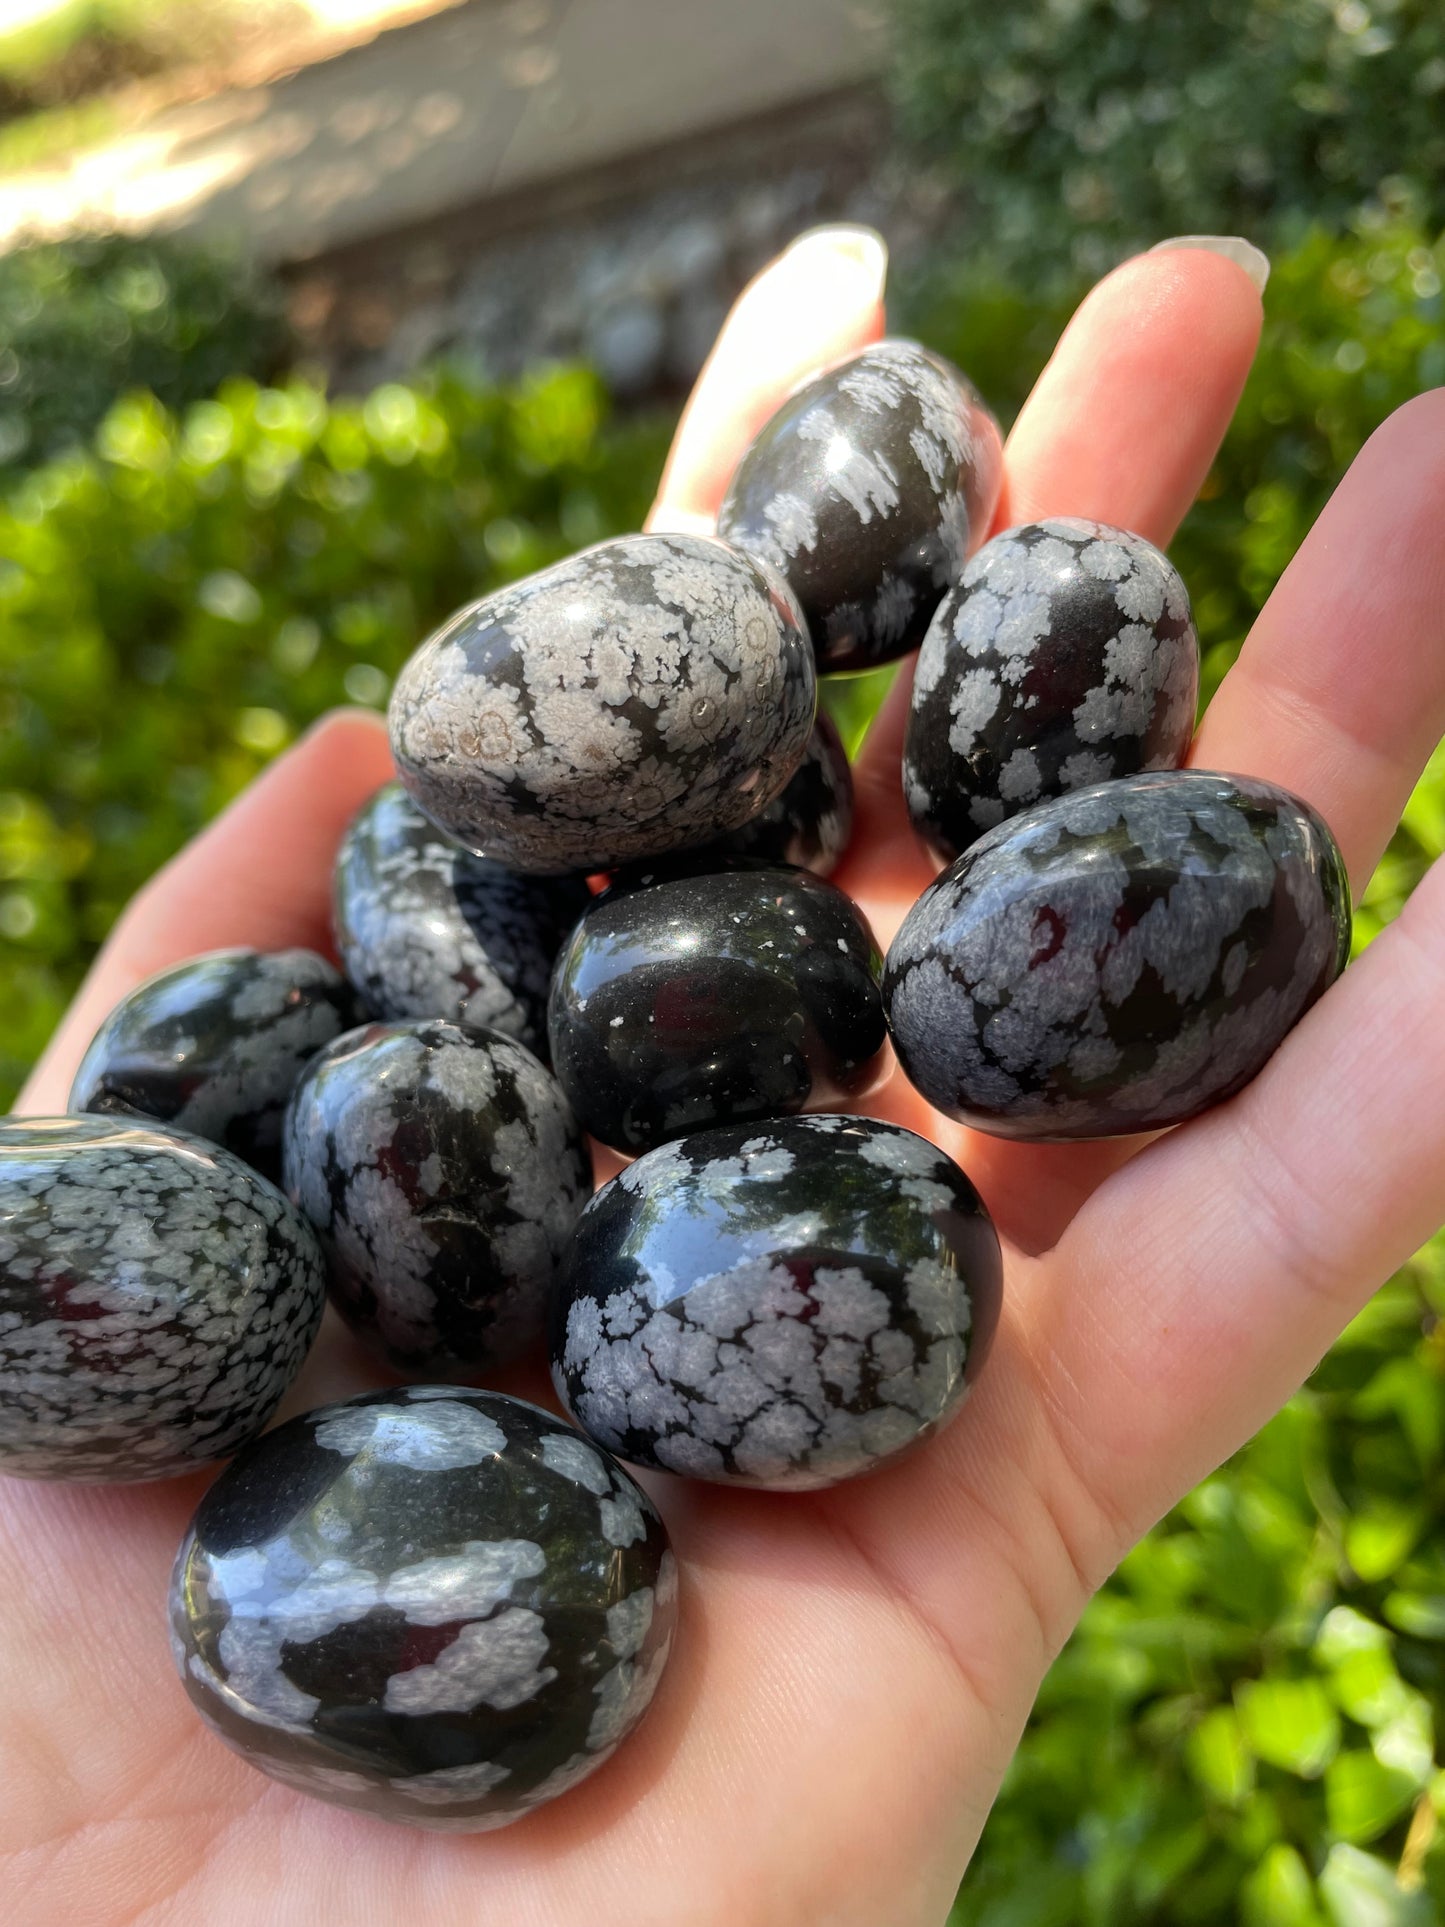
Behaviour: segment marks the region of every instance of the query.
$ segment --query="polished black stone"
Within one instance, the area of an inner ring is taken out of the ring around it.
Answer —
[[[760,812],[786,785],[805,753],[814,720],[816,692],[812,652],[794,597],[773,570],[717,540],[677,535],[638,535],[603,543],[463,610],[415,653],[397,680],[391,703],[391,741],[402,781],[426,813],[459,842],[516,870],[532,874],[589,873],[726,835]]]
[[[467,1832],[500,1826],[579,1784],[606,1760],[646,1712],[666,1662],[674,1629],[677,1573],[661,1519],[633,1480],[560,1419],[497,1393],[428,1386],[373,1393],[302,1415],[257,1442],[207,1492],[178,1554],[169,1600],[173,1651],[187,1693],[210,1727],[254,1766],[303,1793],[419,1828]]]
[[[1001,1285],[999,1240],[975,1190],[957,1166],[932,1144],[899,1126],[859,1117],[819,1116],[710,1130],[653,1150],[600,1189],[581,1217],[551,1318],[553,1375],[560,1394],[591,1437],[633,1462],[704,1479],[793,1490],[821,1487],[869,1470],[928,1436],[957,1409],[983,1361],[997,1317]]]
[[[224,1145],[273,1180],[280,1179],[280,1123],[297,1077],[311,1056],[365,1015],[341,974],[320,956],[303,948],[267,953],[236,947],[199,956],[159,972],[127,995],[103,1022],[80,1065],[68,1100],[71,1111],[148,1117]]]
[[[581,1206],[591,1189],[591,1169],[580,1131],[555,1081],[535,1058],[511,1038],[437,1020],[364,1027],[340,1039],[314,1061],[298,1085],[286,1121],[284,1165],[287,1191],[315,1226],[327,1258],[332,1298],[344,1318],[401,1370],[432,1376],[472,1376],[522,1355],[542,1337],[547,1292]]]
[[[385,785],[361,808],[342,841],[334,872],[333,917],[337,946],[348,975],[376,1016],[387,1019],[441,1018],[497,1030],[545,1056],[547,989],[556,952],[590,898],[580,879],[523,877],[467,852],[442,834],[396,783]]]
[[[915,675],[903,762],[903,788],[915,826],[944,864],[998,823],[1053,795],[1137,772],[1176,766],[1185,758],[1194,728],[1200,653],[1183,581],[1164,555],[1142,537],[1098,522],[1057,518],[1012,529],[984,544],[940,606],[921,648]]]
[[[1052,800],[984,835],[933,884],[909,913],[889,952],[883,988],[894,1044],[905,1073],[932,1105],[978,1128],[1007,1137],[1044,1140],[1101,1137],[1174,1125],[1235,1093],[1259,1071],[1296,1021],[1339,974],[1349,956],[1350,898],[1343,861],[1323,819],[1297,798],[1265,782],[1202,771],[1166,771],[1107,782]]]
[[[945,360],[909,341],[894,339],[872,345],[798,389],[766,424],[739,463],[719,512],[719,534],[779,570],[799,598],[822,671],[862,670],[893,659],[919,646],[942,595],[958,580],[966,555],[985,536],[1000,488],[1002,461],[999,427],[969,382]]]
[[[323,1263],[312,1231],[275,1188],[229,1151],[192,1136],[129,1118],[0,1119],[0,1473],[36,1479],[135,1481],[179,1476],[238,1449],[268,1422],[317,1333],[324,1304]]]
[[[846,752],[833,720],[820,707],[805,757],[785,789],[764,811],[729,836],[705,847],[704,855],[738,854],[805,868],[820,876],[828,876],[846,851],[851,834],[854,809],[853,783]]]
[[[587,1131],[614,1147],[634,1152],[708,1124],[838,1106],[872,1089],[884,1071],[886,1031],[878,989],[881,959],[864,916],[842,892],[804,870],[747,866],[611,891],[585,914],[558,959],[549,1012],[552,1059],[558,1080]]]

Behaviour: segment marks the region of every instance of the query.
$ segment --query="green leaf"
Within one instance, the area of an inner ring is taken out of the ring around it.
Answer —
[[[1242,1734],[1238,1717],[1232,1707],[1222,1706],[1212,1710],[1201,1719],[1190,1734],[1185,1749],[1190,1769],[1200,1786],[1217,1800],[1229,1806],[1238,1806],[1251,1794],[1255,1784],[1255,1762]]]
[[[1241,1892],[1244,1927],[1321,1927],[1321,1917],[1315,1899],[1315,1889],[1306,1865],[1295,1848],[1282,1843],[1271,1847],[1247,1877]]]
[[[1380,1502],[1349,1520],[1345,1532],[1345,1549],[1350,1565],[1362,1580],[1371,1583],[1387,1578],[1395,1572],[1413,1548],[1424,1525],[1424,1515],[1417,1507]]]
[[[1318,1885],[1333,1927],[1438,1927],[1432,1901],[1422,1892],[1404,1892],[1397,1883],[1392,1869],[1379,1859],[1347,1844],[1332,1847]]]
[[[1413,1637],[1428,1640],[1445,1640],[1445,1594],[1430,1594],[1395,1592],[1386,1597],[1382,1610],[1392,1626]]]
[[[1412,1803],[1419,1783],[1411,1774],[1381,1763],[1371,1752],[1355,1751],[1340,1754],[1327,1769],[1324,1780],[1326,1812],[1330,1830],[1340,1840],[1360,1844],[1377,1839]]]
[[[1340,1743],[1340,1722],[1333,1704],[1318,1679],[1242,1682],[1235,1690],[1234,1698],[1244,1736],[1256,1757],[1304,1779],[1318,1778],[1336,1754]]]

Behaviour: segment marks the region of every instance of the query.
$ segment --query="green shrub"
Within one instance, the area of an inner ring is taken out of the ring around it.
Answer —
[[[392,674],[426,632],[461,602],[602,535],[638,525],[665,442],[657,427],[605,431],[601,390],[584,372],[556,370],[504,393],[449,376],[334,403],[302,381],[273,390],[235,381],[178,420],[150,398],[130,398],[106,417],[94,451],[33,472],[0,511],[0,997],[5,1012],[0,1080],[8,1097],[50,1030],[94,948],[137,885],[307,722],[335,703],[384,704]]]
[[[1210,0],[1209,6],[1170,0],[898,0],[895,90],[902,129],[953,176],[967,198],[974,233],[1004,263],[1050,274],[1062,262],[1092,274],[1130,248],[1176,233],[1229,231],[1258,236],[1298,208],[1331,223],[1377,194],[1383,181],[1405,177],[1426,196],[1425,214],[1433,227],[1445,217],[1445,17],[1435,0]]]
[[[94,235],[57,243],[33,243],[0,257],[0,482],[88,440],[119,393],[145,388],[173,409],[212,394],[223,379],[237,374],[266,375],[276,366],[286,341],[279,291],[259,271],[225,252],[180,239]]]

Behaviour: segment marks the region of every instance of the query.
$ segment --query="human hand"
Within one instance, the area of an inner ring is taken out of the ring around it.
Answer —
[[[8,1608],[0,1672],[0,1839],[9,1922],[295,1923],[495,1922],[510,1927],[910,1927],[941,1922],[1043,1674],[1092,1590],[1149,1524],[1280,1405],[1367,1296],[1445,1217],[1445,1124],[1433,1126],[1445,1065],[1445,872],[1437,865],[1401,917],[1301,1023],[1258,1079],[1229,1104],[1129,1155],[1132,1146],[1024,1146],[976,1136],[937,1116],[897,1077],[872,1108],[931,1135],[961,1161],[990,1204],[1006,1244],[1005,1310],[989,1364],[956,1423],[916,1454],[865,1482],[792,1497],[652,1480],[684,1569],[679,1647],[647,1721],[593,1781],[505,1832],[480,1837],[413,1835],[309,1800],[256,1774],[203,1730],[172,1675],[163,1619],[168,1565],[206,1478],[133,1489],[0,1485],[0,1594]],[[1445,503],[1445,392],[1401,410],[1367,446],[1273,597],[1199,731],[1195,761],[1285,783],[1322,810],[1362,885],[1445,721],[1445,568],[1437,533]],[[1010,438],[999,525],[1049,514],[1093,515],[1166,542],[1207,470],[1254,351],[1260,304],[1245,274],[1218,255],[1191,249],[1139,257],[1109,277],[1081,308]],[[345,820],[391,768],[379,722],[349,715],[323,723],[154,881],[126,914],[22,1100],[24,1110],[60,1111],[83,1045],[117,997],[163,963],[225,944],[326,946],[329,863]],[[817,240],[786,255],[742,299],[681,426],[654,523],[705,528],[741,446],[797,379],[880,332],[879,277],[865,257]],[[897,768],[907,693],[897,688],[858,762],[859,822],[839,883],[862,901],[884,943],[931,875],[902,810]],[[377,1369],[328,1333],[297,1392],[310,1405],[376,1381]]]

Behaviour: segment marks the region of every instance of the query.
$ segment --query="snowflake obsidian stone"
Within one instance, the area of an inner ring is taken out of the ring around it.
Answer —
[[[998,1311],[1001,1271],[998,1240],[980,1199],[962,1172],[938,1148],[898,1126],[864,1118],[825,1115],[709,1130],[649,1152],[599,1191],[582,1215],[552,1316],[553,1380],[577,1419],[599,1443],[637,1463],[711,1480],[797,1490],[824,1486],[870,1469],[927,1436],[958,1408],[986,1353]]]
[[[170,1607],[173,1651],[186,1691],[211,1728],[256,1767],[306,1794],[425,1829],[467,1832],[500,1826],[579,1784],[607,1759],[647,1710],[667,1659],[675,1622],[676,1568],[659,1515],[628,1475],[558,1418],[496,1393],[427,1386],[370,1394],[305,1414],[262,1438],[219,1479],[203,1500],[176,1560]]]
[[[820,708],[805,756],[785,789],[767,808],[740,829],[697,854],[737,854],[806,868],[818,876],[829,876],[847,848],[852,828],[854,805],[853,783],[846,752],[832,719]]]
[[[516,870],[537,875],[595,871],[728,834],[757,814],[783,789],[803,757],[813,725],[816,693],[811,650],[796,603],[783,580],[763,565],[716,540],[655,534],[604,543],[463,610],[416,653],[398,678],[391,704],[391,742],[403,782],[426,813],[461,843]]]
[[[324,1303],[322,1261],[314,1236],[277,1190],[231,1153],[200,1139],[128,1118],[0,1120],[0,1473],[39,1479],[130,1481],[174,1477],[237,1450],[267,1423],[316,1335]]]
[[[546,996],[556,952],[590,898],[581,879],[525,878],[463,850],[440,832],[396,783],[381,787],[352,821],[339,851],[334,875],[333,912],[337,946],[348,974],[375,1014],[384,1019],[441,1018],[502,1031],[541,1056],[546,1051]]]
[[[1050,796],[1135,772],[1176,766],[1186,754],[1193,729],[1199,670],[1198,644],[1183,583],[1165,556],[1142,537],[1098,522],[1059,518],[1012,529],[984,544],[938,609],[919,654],[903,761],[903,787],[915,826],[945,863],[989,828]]]
[[[869,347],[800,388],[766,424],[740,462],[719,513],[719,533],[785,575],[803,609],[822,671],[858,670],[891,660],[918,646],[943,593],[957,581],[968,550],[984,537],[997,498],[1002,468],[998,426],[972,387],[948,362],[908,340],[888,340]]]
[[[295,1093],[285,1126],[286,1188],[318,1232],[329,1265],[331,1296],[344,1317],[400,1369],[429,1375],[468,1376],[515,1358],[542,1338],[545,1297],[582,1204],[591,1189],[591,1170],[580,1132],[555,1081],[525,1048],[497,1033],[432,1021],[364,1027],[340,1039],[310,1065]]]
[[[883,988],[893,1040],[904,1071],[930,1104],[979,1128],[1016,1139],[1071,1139],[1135,1132],[1176,1124],[1239,1090],[1259,1071],[1296,1021],[1338,975],[1350,952],[1350,895],[1341,856],[1323,820],[1297,797],[1261,781],[1199,771],[1167,771],[1102,783],[1046,803],[980,838],[916,903],[890,949]]]
[[[585,1128],[608,1145],[635,1152],[708,1124],[830,1108],[868,1092],[884,1073],[886,1030],[878,988],[882,960],[863,914],[839,889],[806,871],[743,863],[724,872],[677,876],[650,884],[628,878],[588,909],[558,959],[549,1016],[552,1059],[558,1080]]]
[[[279,1179],[281,1122],[290,1093],[307,1060],[365,1015],[340,973],[320,956],[300,948],[268,954],[237,947],[200,956],[164,970],[129,993],[102,1024],[79,1067],[68,1102],[73,1111],[148,1117],[224,1145],[272,1179]]]

